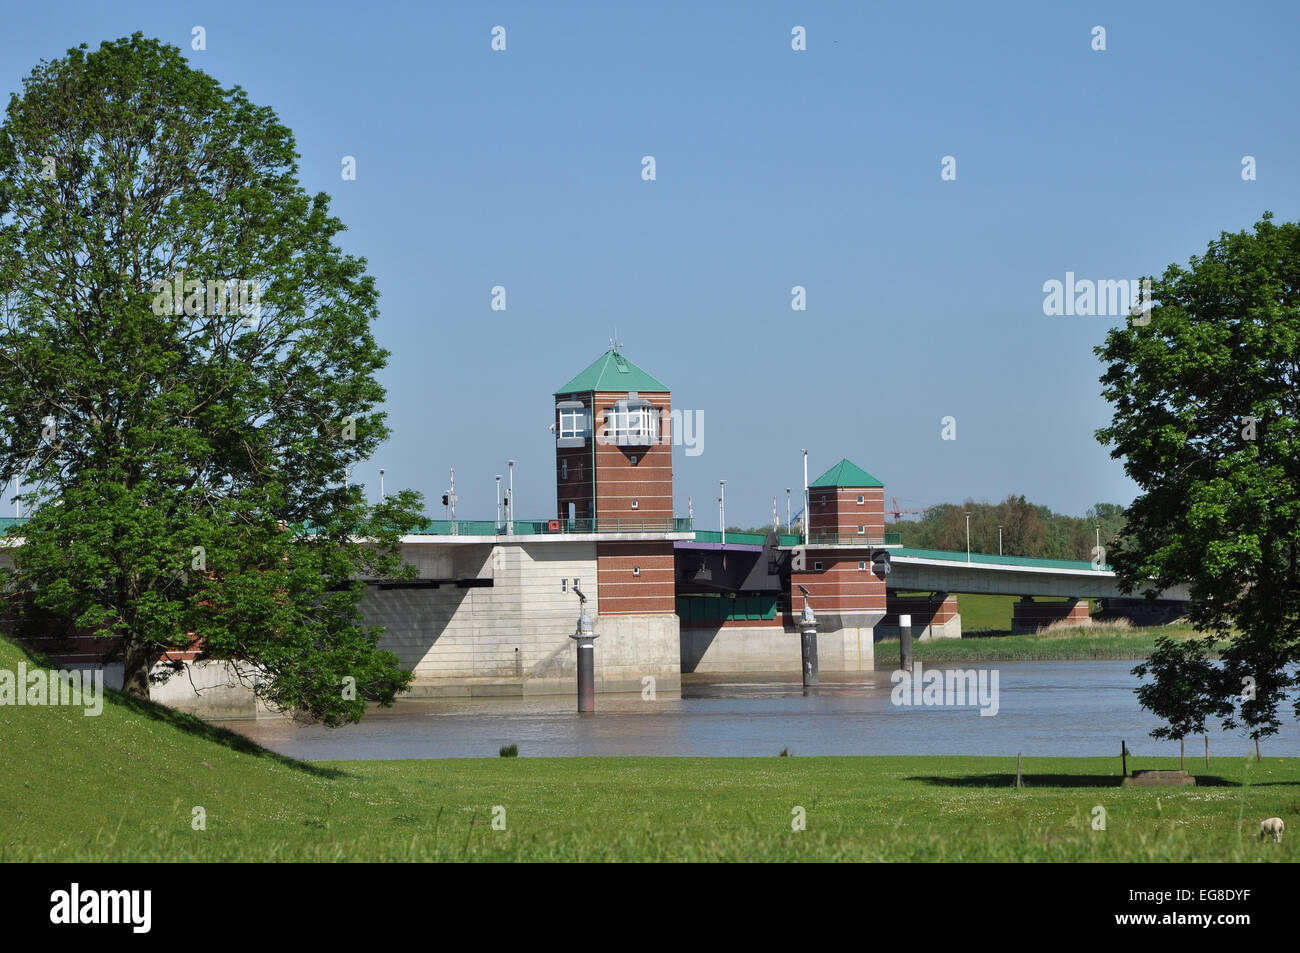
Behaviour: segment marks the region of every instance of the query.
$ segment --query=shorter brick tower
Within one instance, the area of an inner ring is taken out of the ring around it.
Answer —
[[[803,552],[803,567],[791,569],[791,606],[797,614],[803,602],[798,586],[806,586],[822,632],[838,629],[867,629],[868,636],[886,611],[884,484],[845,458],[809,485],[808,537]]]

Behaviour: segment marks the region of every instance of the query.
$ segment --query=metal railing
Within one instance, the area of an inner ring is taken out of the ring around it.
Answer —
[[[507,535],[509,530],[517,536],[600,533],[692,533],[692,520],[688,518],[669,517],[651,518],[619,518],[533,520],[515,520],[511,523],[490,521],[450,520],[431,521],[415,531],[414,535],[436,535],[440,536],[459,535],[484,536]]]
[[[807,545],[811,546],[824,545],[860,546],[902,546],[901,533],[895,532],[888,532],[881,535],[872,535],[852,533],[824,532],[810,532],[808,536]]]

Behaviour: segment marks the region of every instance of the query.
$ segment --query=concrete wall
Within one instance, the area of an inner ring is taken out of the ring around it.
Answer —
[[[653,676],[658,691],[677,691],[680,685],[678,622],[675,614],[601,616],[597,582],[596,542],[542,541],[517,540],[499,545],[411,546],[407,559],[417,566],[428,550],[453,551],[453,574],[459,578],[492,578],[492,587],[368,589],[361,608],[368,623],[386,626],[379,646],[394,652],[415,674],[412,695],[469,695],[567,693],[576,692],[576,642],[571,639],[581,607],[572,585],[580,580],[596,630],[596,691],[641,691],[643,676]]]
[[[705,626],[694,625],[681,630],[681,673],[712,674],[759,673],[788,673],[799,676],[802,664],[799,632],[776,624],[750,624],[723,623]],[[862,624],[818,632],[818,671],[835,672],[870,671],[874,668],[874,644],[871,624]]]

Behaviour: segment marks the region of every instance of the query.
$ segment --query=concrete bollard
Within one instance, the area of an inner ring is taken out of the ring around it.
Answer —
[[[802,682],[804,687],[817,686],[819,682],[817,651],[817,627],[815,615],[805,600],[805,604],[800,624],[801,634]]]
[[[900,615],[899,619],[900,625],[900,668],[905,671],[911,672],[913,665],[913,654],[911,620],[911,615]]]
[[[595,633],[592,621],[585,611],[585,597],[579,593],[582,603],[581,614],[577,622],[575,633],[569,636],[577,641],[577,676],[578,712],[583,713],[595,712],[594,695],[594,640],[598,637]]]

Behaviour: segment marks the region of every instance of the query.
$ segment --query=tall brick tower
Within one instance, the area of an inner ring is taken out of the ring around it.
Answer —
[[[613,347],[555,393],[557,514],[570,533],[599,533],[597,552],[600,616],[674,615],[673,511],[671,397],[668,387],[624,357]]]
[[[802,570],[791,571],[791,604],[797,613],[802,601],[797,585],[804,585],[818,617],[828,629],[851,629],[869,632],[886,612],[886,580],[880,560],[885,544],[883,483],[845,458],[809,485],[808,535]]]

